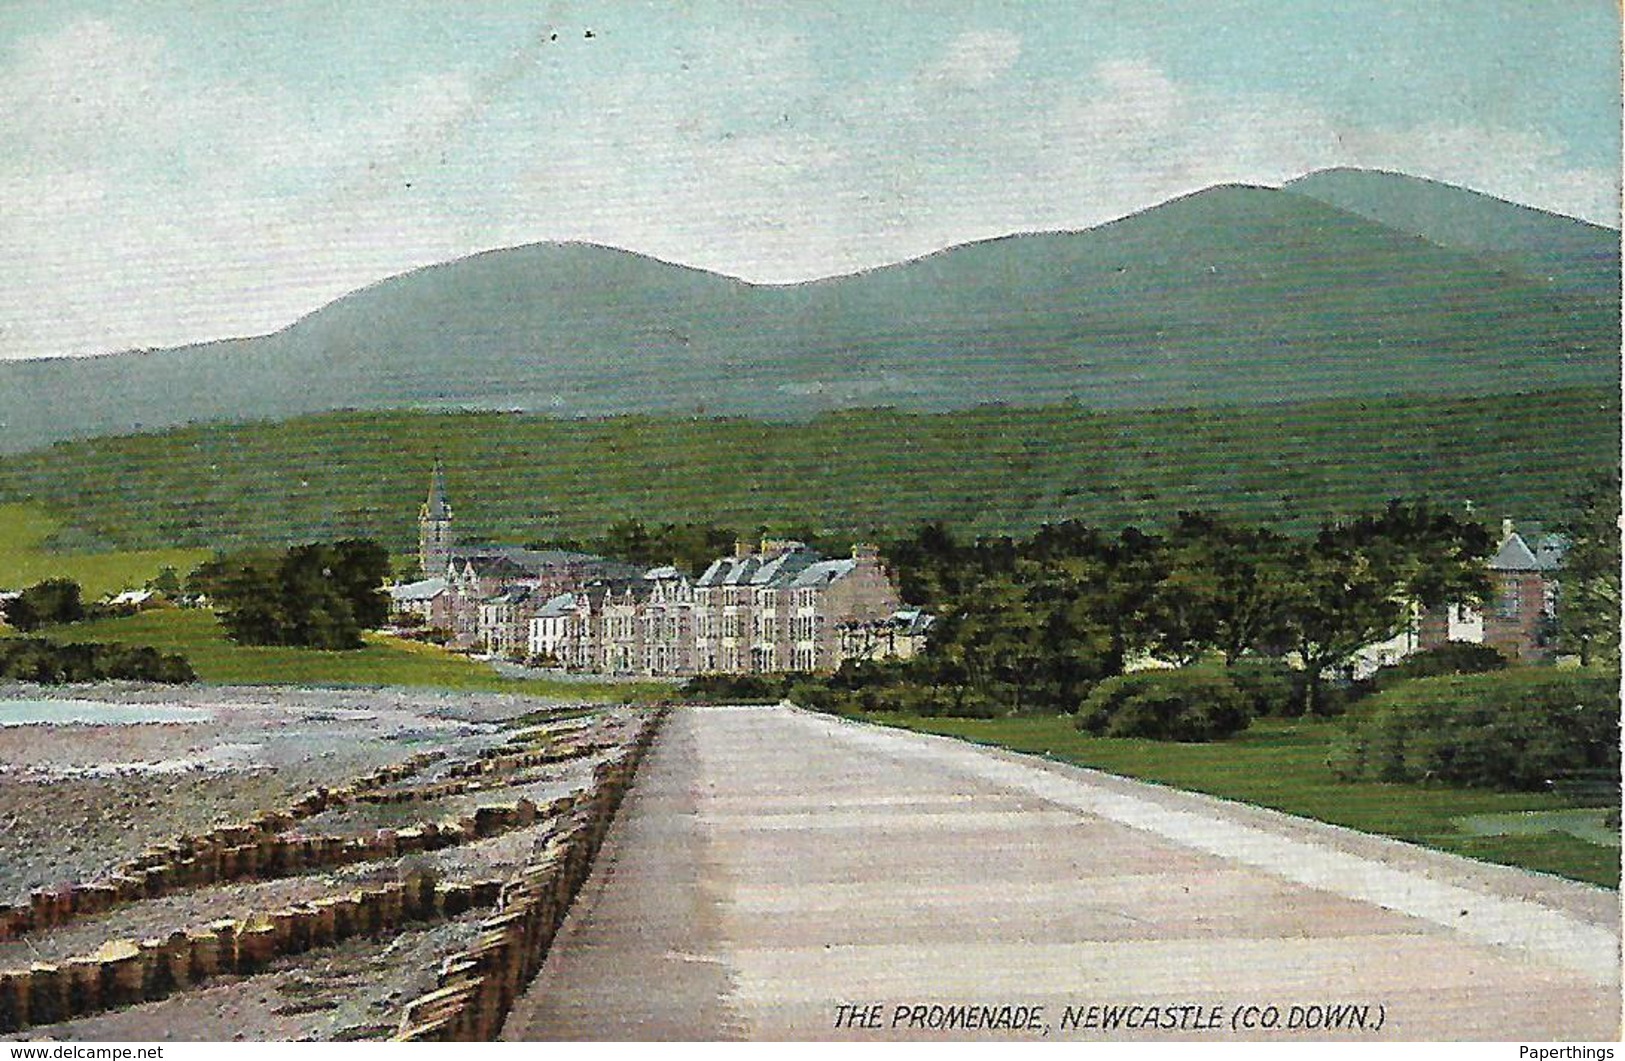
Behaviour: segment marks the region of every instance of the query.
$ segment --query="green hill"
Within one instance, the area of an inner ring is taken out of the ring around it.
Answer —
[[[1252,408],[1095,412],[1074,406],[1017,409],[993,406],[939,415],[868,409],[825,414],[803,424],[645,417],[569,420],[518,414],[334,413],[274,423],[184,428],[171,432],[59,444],[46,450],[0,458],[0,500],[40,503],[70,527],[54,538],[64,548],[222,547],[361,535],[377,536],[399,554],[415,550],[415,523],[435,454],[443,455],[461,536],[518,543],[596,535],[615,519],[715,523],[748,534],[763,526],[859,537],[886,533],[938,518],[965,532],[1023,533],[1043,522],[1075,517],[1106,527],[1158,525],[1182,509],[1208,509],[1304,530],[1325,517],[1370,509],[1395,496],[1426,496],[1455,505],[1471,498],[1486,518],[1550,519],[1585,476],[1617,465],[1620,443],[1618,390],[1590,388],[1505,396],[1320,402]]]
[[[1498,268],[1551,287],[1612,304],[1620,297],[1620,231],[1516,204],[1438,182],[1393,173],[1345,168],[1320,171],[1287,183],[1284,189],[1366,218],[1399,232],[1419,236],[1439,246],[1471,253]]]
[[[1619,306],[1507,270],[1478,252],[1440,245],[1294,192],[1225,185],[1087,231],[1006,237],[855,275],[790,286],[759,286],[590,244],[545,244],[494,252],[402,275],[345,297],[272,336],[137,354],[0,364],[0,451],[16,452],[60,439],[161,428],[191,422],[278,418],[331,409],[430,408],[521,410],[568,417],[642,413],[802,419],[833,409],[886,406],[915,410],[963,409],[991,400],[1026,406],[1067,402],[1101,410],[1418,394],[1472,395],[1617,382]]]

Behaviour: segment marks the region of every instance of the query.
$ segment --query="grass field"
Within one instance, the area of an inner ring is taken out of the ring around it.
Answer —
[[[1492,862],[1514,865],[1617,889],[1620,878],[1620,848],[1596,844],[1562,833],[1509,836],[1474,836],[1460,828],[1457,820],[1470,816],[1557,810],[1567,805],[1550,795],[1397,784],[1347,783],[1337,780],[1325,766],[1328,742],[1340,722],[1315,720],[1259,720],[1235,739],[1211,744],[1180,744],[1134,739],[1097,738],[1080,733],[1067,717],[1017,718],[982,720],[870,714],[869,720],[922,732],[942,734],[1051,758],[1116,774],[1249,803],[1367,832],[1384,835]]]
[[[1395,497],[1429,497],[1452,506],[1471,500],[1491,519],[1553,520],[1570,490],[1619,461],[1619,395],[1615,387],[1478,398],[1396,398],[1249,407],[1102,413],[1071,406],[977,409],[937,415],[870,409],[829,415],[804,423],[637,417],[577,421],[498,413],[341,412],[282,422],[184,428],[169,432],[71,443],[0,459],[0,499],[44,504],[68,525],[56,537],[122,549],[179,546],[209,548],[371,536],[399,555],[415,550],[416,519],[436,454],[443,456],[460,538],[517,543],[596,536],[617,519],[713,523],[749,535],[759,528],[880,537],[908,532],[925,520],[942,520],[962,533],[1028,533],[1043,522],[1074,518],[1107,528],[1163,525],[1183,509],[1206,509],[1291,530],[1311,529],[1324,518],[1370,510]]]
[[[601,701],[651,700],[671,694],[670,685],[648,684],[571,683],[503,678],[482,663],[433,647],[381,635],[368,635],[368,644],[360,650],[340,652],[280,647],[239,646],[226,639],[212,613],[204,610],[158,609],[127,618],[102,620],[49,628],[40,634],[60,642],[112,642],[146,645],[187,657],[202,681],[221,684],[273,684],[339,686],[412,686],[475,691],[487,691]]]
[[[80,583],[88,600],[121,590],[141,588],[165,566],[173,567],[183,576],[209,554],[203,549],[151,549],[86,552],[49,550],[44,544],[64,529],[63,522],[38,504],[0,503],[0,588],[19,589],[51,577],[69,577]]]

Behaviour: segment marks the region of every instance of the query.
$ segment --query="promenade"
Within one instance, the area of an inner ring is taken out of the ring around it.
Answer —
[[[938,738],[887,730],[785,708],[680,708],[668,719],[545,966],[504,1026],[505,1039],[1042,1039],[1618,1040],[1620,1028],[1619,902],[1616,893],[1463,859],[1266,811]]]

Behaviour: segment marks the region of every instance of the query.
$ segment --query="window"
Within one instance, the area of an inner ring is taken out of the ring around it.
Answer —
[[[1518,619],[1522,613],[1522,588],[1518,580],[1509,580],[1503,585],[1499,603],[1499,616],[1504,619]]]

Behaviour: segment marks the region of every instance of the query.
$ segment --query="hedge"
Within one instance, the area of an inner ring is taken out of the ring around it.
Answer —
[[[1508,790],[1541,791],[1562,778],[1583,775],[1619,779],[1619,676],[1528,667],[1486,674],[1422,678],[1377,694],[1349,719],[1349,730],[1334,742],[1328,765],[1342,778],[1396,782],[1438,782]]]

